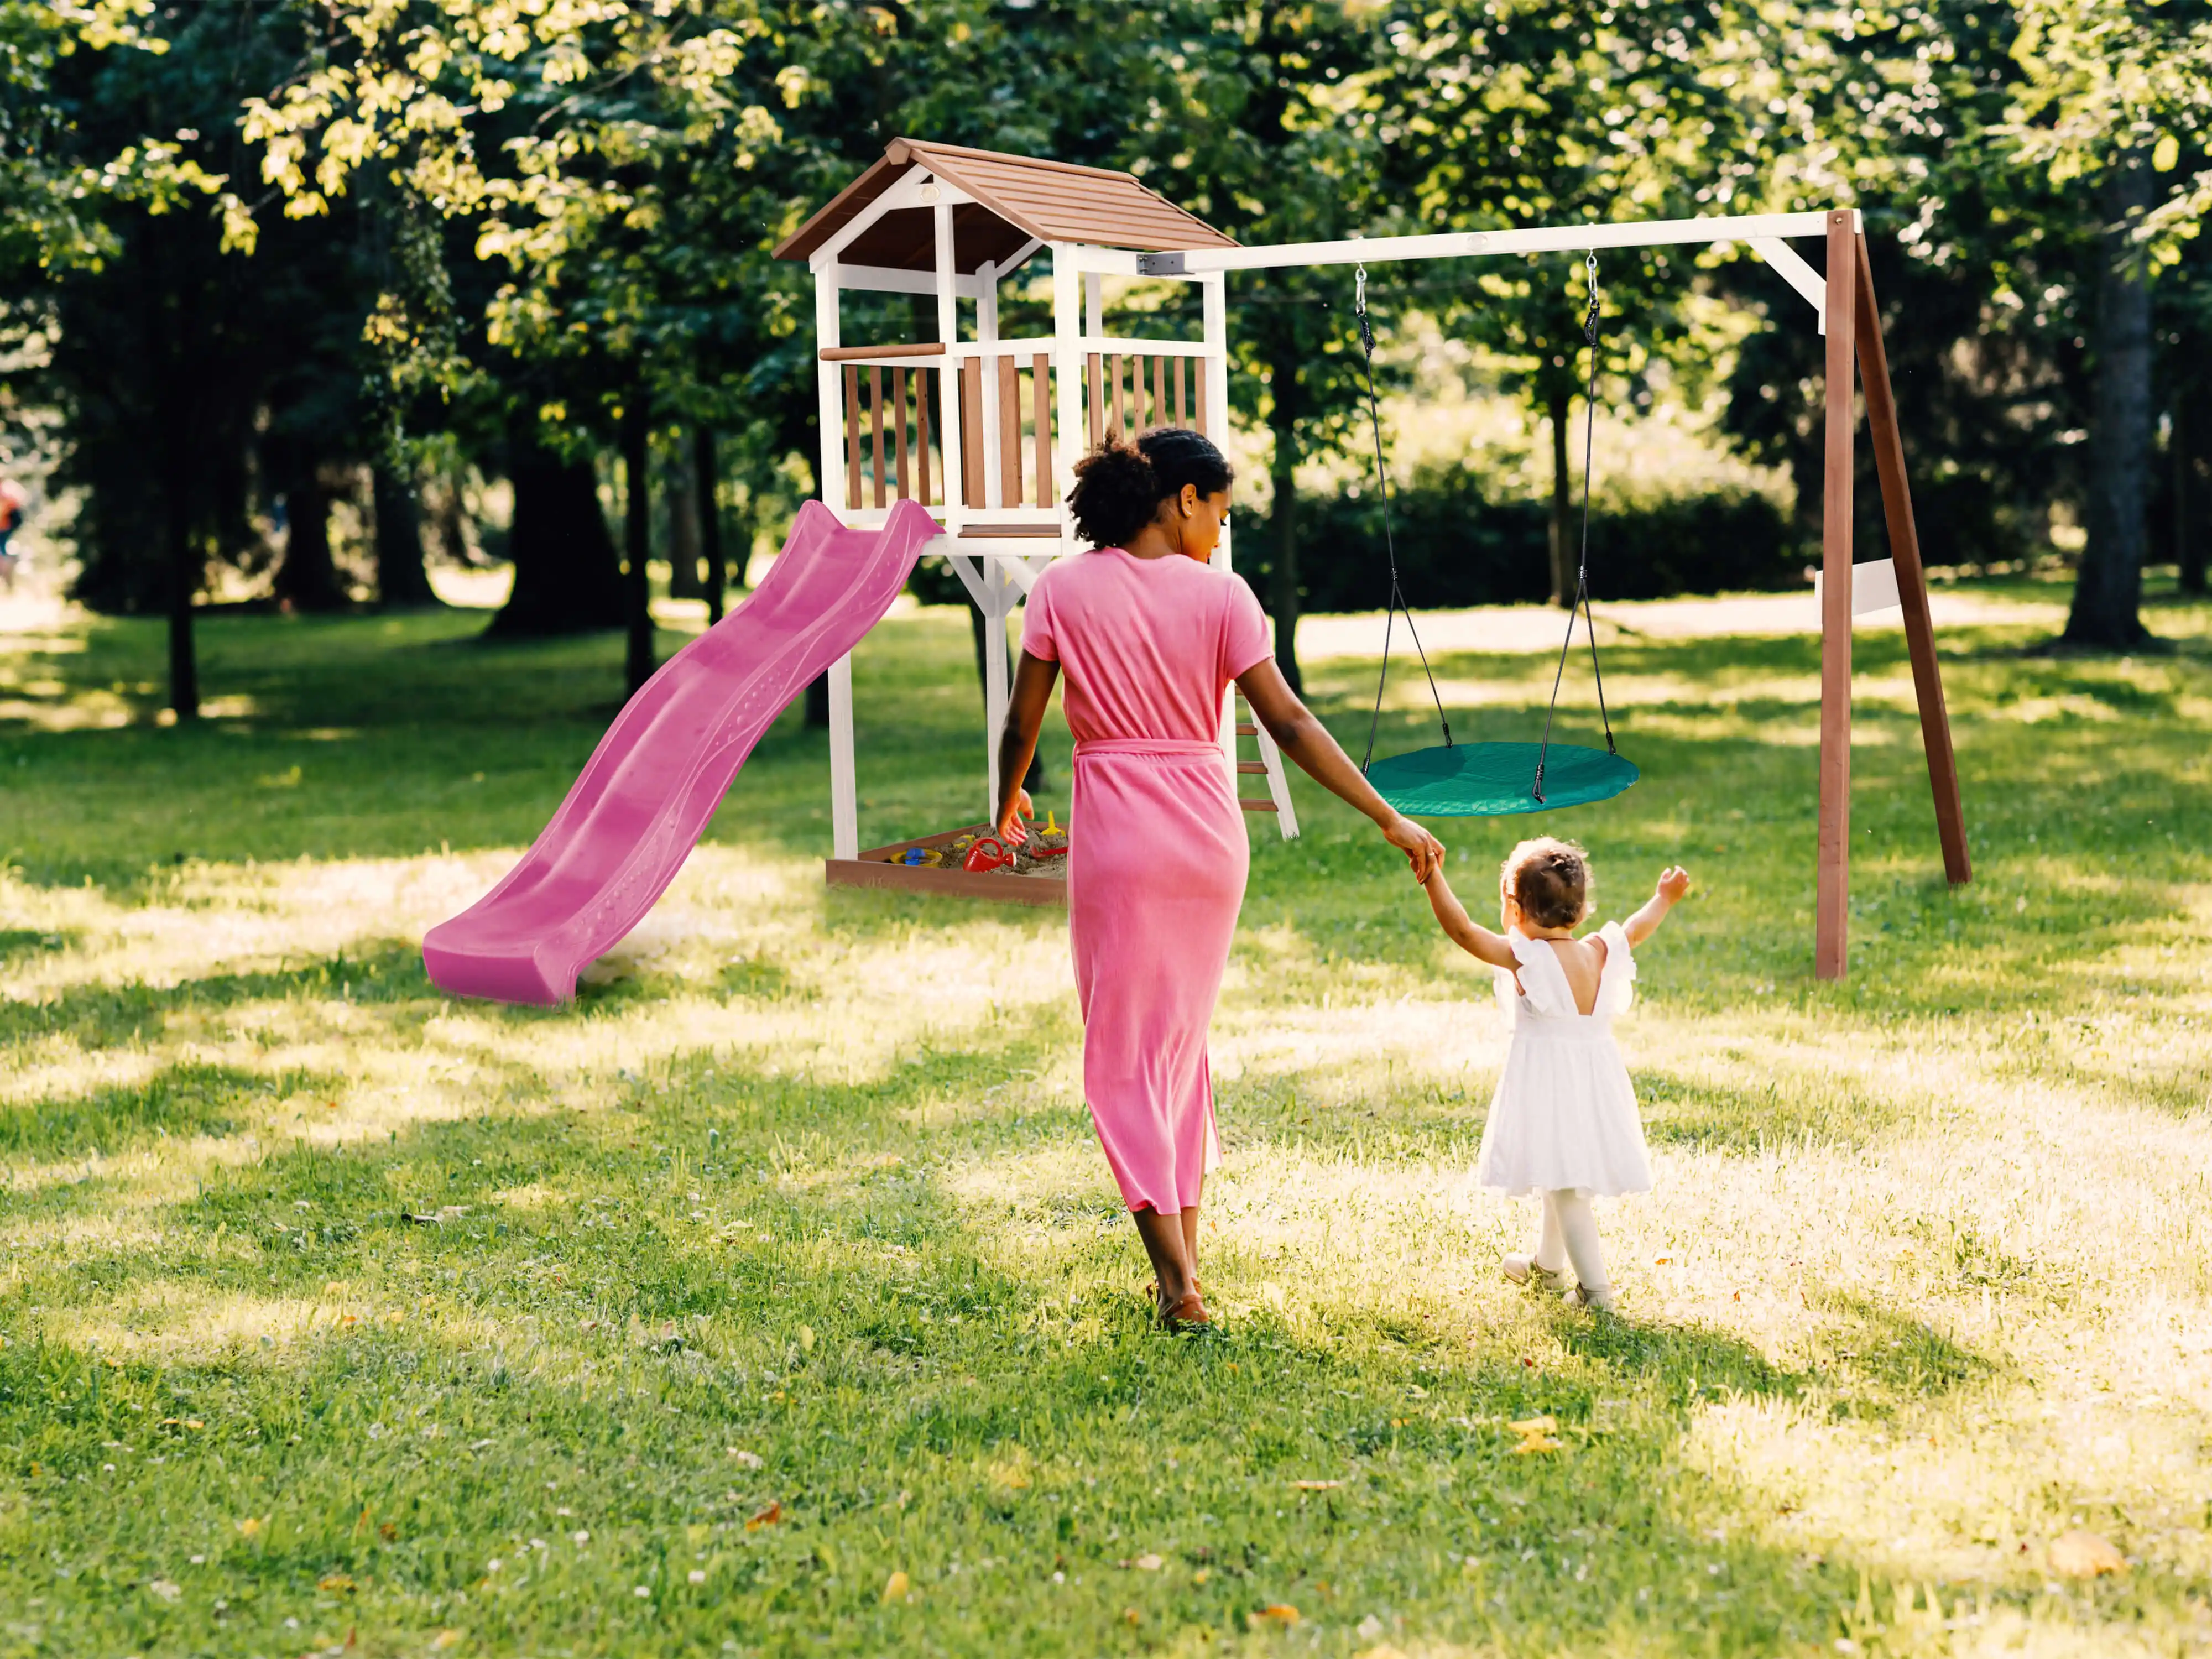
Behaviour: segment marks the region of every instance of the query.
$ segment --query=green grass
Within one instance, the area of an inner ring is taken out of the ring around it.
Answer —
[[[1528,1223],[1469,1176],[1501,1041],[1489,994],[1364,824],[1300,782],[1301,840],[1256,825],[1252,885],[1215,1036],[1227,1161],[1208,1192],[1206,1279],[1221,1334],[1175,1341],[1146,1328],[1140,1259],[1082,1111],[1073,998],[1057,917],[823,889],[826,744],[790,715],[766,737],[677,886],[568,1010],[456,1006],[427,985],[415,947],[541,827],[616,705],[620,641],[486,647],[473,617],[207,622],[202,672],[216,716],[186,730],[158,725],[159,628],[82,620],[0,643],[0,1656],[868,1653],[2179,1653],[2212,1638],[2212,610],[2163,601],[2152,618],[2182,649],[2127,662],[2021,656],[2027,627],[1965,629],[1943,641],[1977,880],[1943,884],[1899,636],[1860,635],[1850,979],[1810,977],[1818,648],[1810,638],[1631,641],[1607,656],[1617,731],[1644,781],[1620,799],[1545,822],[1592,848],[1605,915],[1625,914],[1663,861],[1687,862],[1700,887],[1640,958],[1641,1011],[1625,1028],[1661,1186],[1601,1215],[1624,1316],[1592,1321],[1511,1291],[1493,1265]],[[927,611],[880,629],[856,662],[864,837],[887,840],[973,819],[982,805],[981,708],[961,618]],[[1533,736],[1550,667],[1542,655],[1446,658],[1462,736]],[[1474,897],[1526,819],[1440,824]],[[1363,730],[1371,663],[1316,664],[1315,700],[1346,736]],[[2079,1526],[2120,1547],[2127,1573],[2065,1577],[2050,1545]],[[1412,685],[1394,690],[1383,748],[1430,742]],[[1553,1416],[1561,1449],[1523,1456],[1511,1421]]]

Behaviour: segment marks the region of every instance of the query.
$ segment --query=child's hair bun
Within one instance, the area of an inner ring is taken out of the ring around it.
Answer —
[[[1517,902],[1524,917],[1540,927],[1571,927],[1579,924],[1589,913],[1594,886],[1586,851],[1577,844],[1549,836],[1524,841],[1515,847],[1501,866],[1502,890]]]

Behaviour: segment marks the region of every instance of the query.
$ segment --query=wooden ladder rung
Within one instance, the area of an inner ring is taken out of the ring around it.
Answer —
[[[1239,804],[1245,811],[1267,812],[1270,813],[1278,812],[1279,809],[1271,799],[1241,798]]]
[[[1236,734],[1240,737],[1257,737],[1259,728],[1255,724],[1240,722],[1235,727]]]
[[[1241,774],[1264,775],[1269,770],[1264,762],[1246,762],[1241,761],[1237,763],[1237,770]]]

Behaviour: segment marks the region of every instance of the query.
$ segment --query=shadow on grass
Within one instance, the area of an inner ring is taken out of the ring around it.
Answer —
[[[64,1037],[84,1050],[105,1049],[135,1042],[158,1039],[171,1016],[306,995],[341,996],[361,1004],[390,1004],[441,994],[428,981],[417,944],[394,940],[370,943],[300,967],[215,975],[162,988],[134,981],[121,984],[83,983],[66,988],[50,1000],[35,1002],[0,1000],[0,1042],[26,1042],[45,1037]]]
[[[1814,1143],[1844,1149],[1873,1146],[1900,1115],[1893,1101],[1857,1088],[1834,1074],[1798,1073],[1751,1090],[1668,1073],[1639,1069],[1635,1074],[1647,1138],[1652,1144],[1734,1156],[1756,1155],[1786,1144]]]
[[[96,1152],[108,1156],[167,1137],[229,1134],[264,1114],[270,1103],[298,1091],[333,1087],[334,1079],[301,1070],[269,1075],[223,1065],[189,1062],[167,1066],[142,1084],[107,1086],[82,1096],[46,1099],[21,1106],[0,1106],[0,1157],[41,1163]]]

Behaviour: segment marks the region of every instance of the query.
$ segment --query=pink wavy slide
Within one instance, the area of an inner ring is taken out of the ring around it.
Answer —
[[[550,1006],[573,998],[578,971],[624,937],[665,890],[763,732],[809,683],[859,643],[902,590],[926,542],[940,532],[928,512],[912,501],[896,503],[881,530],[847,530],[821,501],[803,505],[781,555],[761,585],[721,622],[674,655],[622,709],[550,822],[515,867],[468,910],[430,930],[423,943],[424,963],[433,982],[454,994]]]

